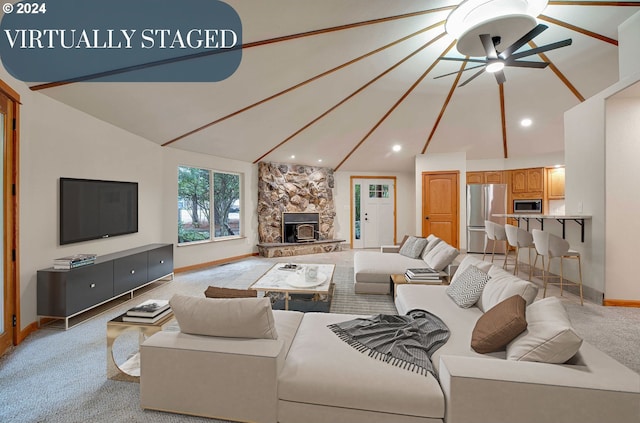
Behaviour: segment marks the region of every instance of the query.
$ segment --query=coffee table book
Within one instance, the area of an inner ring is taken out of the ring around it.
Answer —
[[[139,317],[152,318],[165,311],[170,308],[168,300],[155,300],[151,299],[153,300],[148,300],[128,310],[126,314],[128,316]]]
[[[172,313],[172,309],[168,308],[154,317],[142,317],[126,315],[123,316],[122,319],[123,322],[130,322],[135,323],[152,324],[158,322],[164,318],[168,315]]]

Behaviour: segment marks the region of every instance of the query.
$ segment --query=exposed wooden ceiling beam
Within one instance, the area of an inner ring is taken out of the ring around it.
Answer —
[[[226,120],[285,94],[332,73],[342,69],[370,56],[396,45],[413,37],[428,31],[444,24],[446,21],[441,21],[434,24],[371,51],[349,61],[321,73],[272,95],[242,108],[222,117],[201,126],[168,141],[162,144],[162,146],[167,146],[173,143]]]
[[[549,63],[549,67],[558,77],[569,89],[581,102],[586,101],[584,97],[566,77],[544,53],[538,53],[539,57],[544,61]],[[528,45],[532,48],[537,48],[537,45],[533,41],[529,41]]]
[[[203,52],[185,56],[125,67],[108,71],[85,75],[65,80],[35,85],[29,88],[33,91],[37,91],[60,86],[97,79],[143,69],[162,65],[190,60],[217,54],[221,54],[236,50],[240,48],[244,50],[249,48],[267,45],[307,37],[372,25],[434,13],[450,10],[457,6],[442,7],[375,19],[342,25],[288,35],[252,42],[245,43],[236,48]]]
[[[464,69],[468,62],[462,62],[462,63],[455,79],[451,87],[439,114],[432,128],[429,136],[420,154],[425,154],[428,147],[437,129],[442,118],[451,99],[461,77]],[[466,59],[470,58],[466,55]]]
[[[503,144],[503,154],[505,159],[509,158],[508,157],[507,130],[506,132],[506,112],[505,101],[504,88],[504,84],[499,84],[499,94],[501,113],[501,121]]]
[[[391,114],[425,78],[428,74],[437,64],[441,60],[440,57],[445,56],[455,45],[456,41],[450,42],[450,44],[415,82],[396,102],[385,114],[367,133],[333,170],[337,171],[351,156],[369,137]]]
[[[308,128],[320,120],[358,94],[408,60],[447,34],[443,32],[420,47],[372,79],[355,91],[350,94],[342,100],[318,116],[310,122],[299,129],[265,153],[252,163],[256,164],[274,151],[282,146]]]
[[[585,29],[556,19],[545,15],[541,15],[537,17],[539,19],[565,28],[602,41],[618,46],[618,41],[614,39],[605,36]]]

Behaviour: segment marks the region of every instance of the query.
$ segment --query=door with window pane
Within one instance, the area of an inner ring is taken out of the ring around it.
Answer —
[[[352,242],[353,248],[376,248],[382,245],[394,244],[395,238],[395,178],[376,179],[362,178],[352,179],[352,213],[353,217],[352,228]]]

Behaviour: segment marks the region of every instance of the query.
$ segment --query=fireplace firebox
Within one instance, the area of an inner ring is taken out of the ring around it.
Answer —
[[[319,239],[319,213],[295,212],[284,212],[282,220],[282,241],[286,243],[295,243],[312,242]]]

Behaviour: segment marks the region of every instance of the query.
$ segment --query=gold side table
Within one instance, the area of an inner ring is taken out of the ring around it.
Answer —
[[[162,330],[172,322],[174,317],[173,313],[170,313],[159,321],[150,324],[133,322],[126,322],[121,319],[127,314],[123,314],[107,322],[107,378],[113,380],[132,382],[139,382],[140,376],[139,357],[139,353],[137,353],[120,366],[117,364],[113,355],[113,346],[116,339],[124,332],[128,330],[138,331],[139,335],[139,343],[141,343],[150,336]]]

